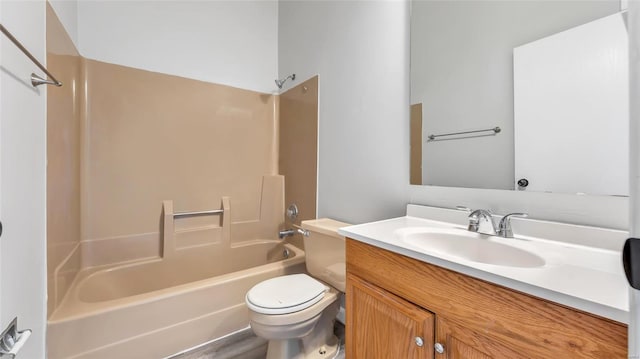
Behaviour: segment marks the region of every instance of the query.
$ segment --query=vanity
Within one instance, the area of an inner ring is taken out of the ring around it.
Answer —
[[[343,228],[339,232],[346,237],[347,284],[346,289],[347,337],[347,358],[451,358],[627,358],[628,290],[620,259],[620,252],[626,233],[621,231],[532,220],[513,219],[514,238],[503,238],[470,232],[466,228],[467,213],[448,209],[409,205],[405,217]],[[601,245],[583,245],[590,241]]]

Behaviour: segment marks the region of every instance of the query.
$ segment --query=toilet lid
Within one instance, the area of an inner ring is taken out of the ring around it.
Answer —
[[[263,281],[249,290],[246,296],[246,302],[249,308],[257,313],[268,314],[286,314],[296,312],[307,308],[320,301],[328,288],[320,282],[305,274],[297,274],[293,275],[282,276]]]

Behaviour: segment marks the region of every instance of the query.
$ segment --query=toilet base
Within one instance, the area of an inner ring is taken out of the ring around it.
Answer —
[[[335,301],[323,311],[314,329],[307,335],[301,338],[294,338],[278,340],[270,340],[268,343],[268,349],[266,359],[330,359],[335,357],[339,348],[339,340],[333,333],[335,319],[339,309],[339,301]]]
[[[330,359],[335,357],[339,349],[339,340],[335,337],[327,344],[323,345],[309,353],[304,353],[302,346],[302,340],[298,339],[280,340],[275,340],[269,341],[266,359]]]

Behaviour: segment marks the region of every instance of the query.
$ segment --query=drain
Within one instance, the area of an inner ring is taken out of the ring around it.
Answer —
[[[285,248],[283,251],[283,256],[285,259],[289,258],[290,254],[290,251],[289,250]]]

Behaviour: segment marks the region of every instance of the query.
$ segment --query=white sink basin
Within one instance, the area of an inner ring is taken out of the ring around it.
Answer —
[[[531,252],[498,242],[501,238],[490,236],[453,228],[407,228],[396,231],[397,235],[406,243],[420,249],[426,253],[432,253],[459,258],[463,260],[501,266],[534,268],[545,266],[545,260],[539,256]],[[517,241],[519,239],[503,239]]]

